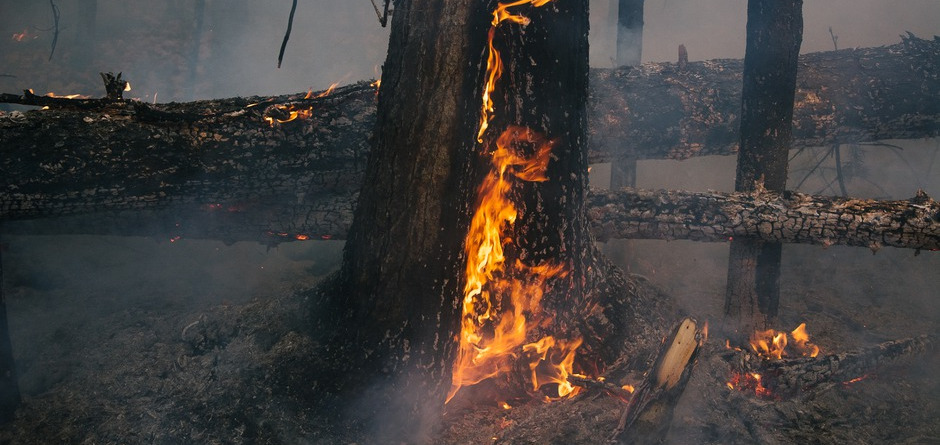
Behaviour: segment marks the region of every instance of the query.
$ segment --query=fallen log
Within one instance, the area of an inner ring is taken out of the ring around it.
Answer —
[[[940,250],[940,204],[921,191],[909,200],[883,201],[809,195],[790,191],[776,193],[763,190],[737,193],[625,190],[605,192],[596,191],[587,197],[593,232],[599,241],[613,238],[642,239],[686,239],[698,241],[727,241],[734,237],[749,237],[774,242],[861,246],[875,251],[884,246],[901,247],[922,250]]]
[[[594,237],[602,242],[611,239],[684,239],[707,242],[726,242],[733,236],[747,236],[787,243],[860,246],[875,249],[886,246],[919,250],[940,250],[940,203],[921,193],[908,200],[883,201],[809,195],[793,192],[726,193],[716,192],[656,191],[624,189],[619,191],[593,191],[586,199]],[[221,240],[226,242],[253,241],[271,244],[299,240],[344,240],[351,220],[356,194],[347,189],[330,194],[326,192],[304,196],[305,203],[286,203],[256,199],[240,201],[190,201],[146,208],[113,209],[89,204],[86,212],[57,217],[21,217],[17,220],[1,215],[2,233],[18,235],[45,235],[82,234],[150,237],[166,240],[184,238]],[[10,216],[19,215],[14,208]]]
[[[768,360],[748,351],[734,349],[727,351],[727,358],[734,373],[760,375],[759,381],[764,390],[762,395],[766,397],[792,396],[821,387],[827,387],[837,384],[850,384],[866,378],[880,367],[903,359],[907,359],[931,352],[936,348],[936,337],[929,335],[922,335],[917,337],[888,341],[879,344],[841,353],[830,354],[823,356],[776,360]]]
[[[73,101],[30,94],[0,94],[0,102],[52,107],[53,111],[19,114],[12,120],[3,119],[0,145],[6,150],[32,150],[38,147],[80,144],[92,154],[120,144],[149,147],[152,152],[170,155],[207,143],[203,133],[222,138],[207,149],[226,145],[217,142],[251,142],[263,145],[278,145],[285,139],[310,143],[307,147],[330,141],[365,147],[375,120],[375,102],[370,100],[344,101],[325,116],[318,107],[305,122],[297,122],[273,132],[253,132],[263,127],[263,119],[250,112],[243,121],[219,119],[224,115],[238,118],[250,103],[280,104],[300,100],[301,94],[264,98],[254,97],[155,105],[123,100],[123,119],[104,118],[99,111],[108,109],[101,99],[80,99]],[[685,158],[700,155],[726,155],[736,153],[743,60],[722,59],[684,64],[659,63],[630,68],[591,70],[589,108],[589,159],[596,163],[633,156],[638,159]],[[940,107],[934,99],[940,95],[940,82],[934,73],[940,71],[940,39],[926,40],[908,36],[896,45],[805,54],[800,60],[794,118],[794,144],[799,147],[884,140],[933,137],[940,134]],[[366,81],[340,88],[333,96],[343,93],[363,99],[373,97],[374,89]],[[333,123],[336,114],[356,118],[351,123]],[[361,166],[344,171],[348,174],[359,174]],[[339,152],[350,148],[338,144],[331,148]],[[191,125],[201,131],[185,131]],[[35,131],[38,126],[50,133]]]
[[[589,111],[589,142],[591,163],[633,157],[640,159],[668,158],[681,159],[703,155],[726,155],[738,152],[743,60],[711,60],[684,64],[646,64],[639,67],[592,71]],[[940,37],[925,41],[908,35],[900,44],[877,48],[859,48],[807,54],[799,57],[792,132],[794,147],[853,143],[891,139],[906,139],[936,136],[940,131],[940,104],[934,99],[940,96]]]

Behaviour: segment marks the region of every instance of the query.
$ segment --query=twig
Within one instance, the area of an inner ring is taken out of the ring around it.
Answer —
[[[279,51],[277,68],[279,69],[281,66],[286,47],[290,36],[295,13],[297,5],[297,0],[293,0],[291,11],[290,10],[289,18],[285,34]]]
[[[371,0],[373,6],[381,26],[386,28],[389,11],[390,0],[384,0],[384,11],[380,13],[378,6],[376,5],[375,0]]]
[[[836,50],[838,50],[838,46],[837,42],[839,37],[835,35],[831,26],[829,28],[830,37],[831,36],[835,51]]]
[[[842,197],[847,197],[847,190],[845,185],[843,173],[841,159],[840,151],[841,144],[833,144],[832,149],[834,153],[835,164],[836,170],[836,174]]]
[[[51,61],[56,47],[57,41],[59,34],[59,22],[60,14],[59,10],[57,6],[54,2],[54,0],[50,0],[50,4],[52,8],[54,19],[54,31],[50,54],[48,60]]]
[[[9,74],[2,73],[4,74],[0,74],[0,77],[14,78],[18,77],[17,76]]]

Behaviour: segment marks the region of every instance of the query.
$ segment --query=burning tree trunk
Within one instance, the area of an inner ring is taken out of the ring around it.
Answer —
[[[797,60],[802,39],[802,0],[749,0],[741,125],[741,150],[738,156],[735,190],[742,193],[757,190],[784,191],[786,184],[788,155],[791,144],[793,109],[797,72]],[[776,316],[779,299],[779,281],[782,244],[747,238],[735,238],[731,243],[725,311],[726,320],[737,336],[746,335]]]
[[[401,1],[396,5],[388,59],[384,69],[375,139],[340,273],[320,293],[315,331],[336,333],[326,340],[349,352],[354,380],[371,382],[365,394],[380,407],[366,415],[386,439],[420,441],[427,425],[402,425],[400,415],[419,422],[434,422],[446,400],[462,388],[497,376],[507,392],[521,395],[554,389],[553,397],[562,397],[573,391],[568,381],[578,346],[597,362],[613,359],[624,343],[626,305],[631,293],[621,275],[597,256],[584,209],[588,159],[584,148],[587,81],[587,1],[499,3],[494,12],[479,2],[456,3],[439,0]],[[483,76],[476,68],[481,53],[487,56]],[[615,295],[621,297],[611,303],[602,299]]]

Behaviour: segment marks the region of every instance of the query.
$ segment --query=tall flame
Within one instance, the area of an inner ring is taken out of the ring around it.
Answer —
[[[578,390],[566,380],[572,372],[575,350],[581,345],[581,339],[566,340],[545,336],[534,342],[526,343],[533,329],[547,326],[552,318],[541,310],[541,301],[549,278],[566,276],[567,272],[562,265],[549,262],[537,265],[526,265],[521,261],[507,262],[504,246],[511,241],[509,230],[519,214],[509,195],[516,181],[535,182],[547,181],[546,171],[554,142],[543,135],[521,126],[509,126],[495,141],[496,149],[491,152],[491,170],[477,191],[477,205],[465,241],[466,264],[464,292],[457,358],[454,365],[451,389],[447,398],[448,402],[461,387],[471,385],[511,370],[517,361],[522,361],[529,370],[528,377],[534,391],[549,383],[558,384],[558,397],[576,394]],[[488,38],[488,52],[478,142],[482,142],[495,108],[491,95],[503,71],[503,64],[493,42],[497,26],[504,21],[525,25],[529,24],[529,18],[509,12],[509,8],[527,4],[540,8],[552,0],[519,0],[499,4],[494,11]]]

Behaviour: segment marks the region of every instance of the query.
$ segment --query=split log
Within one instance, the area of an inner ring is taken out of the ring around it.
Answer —
[[[727,241],[736,237],[749,237],[773,242],[860,246],[876,250],[884,246],[911,248],[919,250],[940,250],[940,204],[921,191],[909,200],[883,201],[809,195],[795,192],[774,193],[763,190],[735,193],[625,190],[602,192],[596,190],[587,200],[595,237],[600,240],[615,238],[656,239],[687,239],[699,241]]]
[[[666,339],[654,365],[642,383],[638,385],[632,397],[622,413],[620,421],[612,436],[612,441],[631,444],[642,443],[659,443],[665,437],[672,419],[675,406],[683,392],[692,372],[698,352],[707,335],[699,328],[694,320],[687,318],[679,323],[670,338]]]
[[[729,350],[731,367],[734,372],[747,373],[758,373],[761,377],[760,382],[770,395],[778,396],[788,396],[811,390],[818,387],[857,381],[873,373],[880,367],[903,359],[907,359],[933,351],[936,347],[936,336],[923,335],[916,337],[889,341],[851,351],[810,358],[801,358],[777,360],[768,360],[744,350]]]

